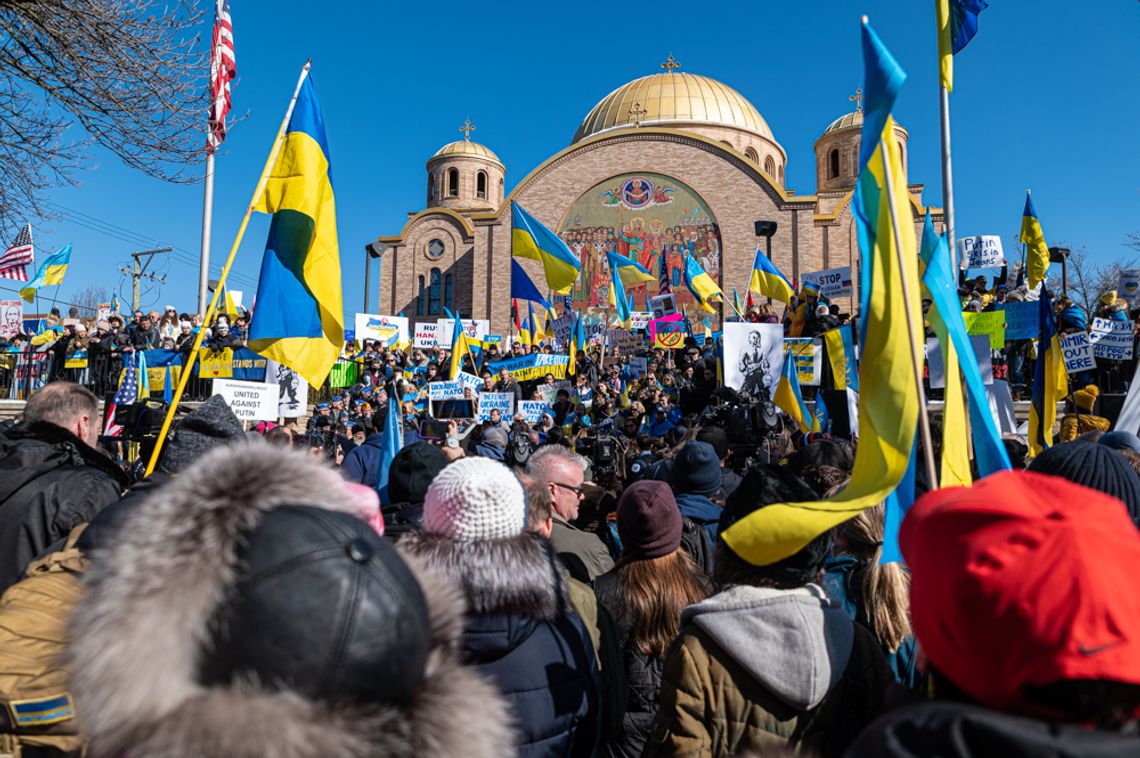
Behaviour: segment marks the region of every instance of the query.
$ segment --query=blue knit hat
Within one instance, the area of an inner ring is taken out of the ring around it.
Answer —
[[[690,493],[709,497],[717,494],[722,485],[722,473],[719,459],[714,448],[709,443],[697,441],[689,441],[674,460],[672,471],[672,482],[676,492],[680,494]]]

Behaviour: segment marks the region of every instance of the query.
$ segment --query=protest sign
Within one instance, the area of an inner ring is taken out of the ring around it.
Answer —
[[[1125,299],[1134,307],[1140,306],[1140,269],[1129,269],[1120,271],[1117,289],[1118,297]]]
[[[971,357],[956,356],[960,364],[967,359],[975,360],[980,369],[984,385],[989,385],[993,383],[992,359],[987,335],[976,335],[970,337],[971,345],[975,355]],[[945,366],[940,344],[936,338],[928,338],[926,342],[926,353],[928,364],[930,388],[939,389],[945,388],[946,384]]]
[[[675,297],[672,293],[660,295],[650,298],[649,305],[653,319],[659,319],[666,316],[670,316],[677,313]]]
[[[362,313],[356,313],[355,318],[355,327],[354,338],[361,341],[368,340],[375,340],[384,344],[392,344],[396,343],[405,344],[409,343],[409,319],[405,317]],[[397,330],[395,340],[392,337],[391,327]]]
[[[542,414],[548,410],[548,405],[542,401],[520,401],[519,406],[519,411],[524,417],[525,421],[529,424],[534,424],[540,422]]]
[[[554,385],[547,385],[543,384],[536,388],[541,400],[548,405],[552,405],[557,399],[557,393],[560,388]]]
[[[438,328],[438,324],[427,322],[420,322],[415,326],[413,342],[414,347],[420,349],[430,349],[437,346]]]
[[[201,378],[231,378],[245,381],[264,382],[269,361],[246,347],[215,350],[203,349],[199,354],[199,360],[196,368]]]
[[[819,285],[819,297],[826,299],[832,299],[840,297],[848,297],[853,294],[852,275],[852,270],[850,266],[841,267],[814,272],[804,274],[804,280],[812,282]]]
[[[744,322],[729,322],[724,325],[724,384],[754,399],[760,399],[765,389],[769,397],[774,393],[779,380],[783,363],[783,327],[779,324],[764,324]]]
[[[656,340],[656,332],[661,324],[677,322],[678,323],[682,322],[682,315],[678,313],[673,314],[653,319],[649,322],[648,326],[650,341],[653,342]]]
[[[503,335],[494,335],[486,334],[480,339],[484,347],[488,347],[492,345],[501,346],[503,343],[504,339]]]
[[[461,319],[466,336],[472,339],[481,339],[483,335],[488,334],[490,330],[490,321],[482,319]],[[454,318],[438,319],[437,324],[438,328],[436,336],[439,346],[449,348],[452,343],[454,324]],[[536,313],[536,321],[540,315]]]
[[[266,378],[267,383],[276,386],[278,391],[277,410],[277,416],[283,418],[299,418],[306,415],[308,403],[308,393],[309,385],[296,371],[275,361],[269,361]]]
[[[630,319],[630,330],[647,330],[649,322],[652,318],[652,312],[646,311],[632,311]]]
[[[1120,361],[1129,360],[1133,357],[1133,327],[1131,322],[1099,318],[1093,318],[1089,338],[1092,345],[1095,358]]]
[[[222,396],[230,407],[234,414],[239,420],[260,421],[276,420],[278,416],[278,387],[265,383],[216,378],[213,382],[213,394]]]
[[[684,346],[684,326],[682,322],[678,321],[669,321],[657,320],[653,343],[653,347],[665,349],[678,349]]]
[[[0,300],[0,337],[8,339],[21,332],[23,325],[23,300]]]
[[[792,338],[784,337],[784,352],[792,352],[797,369],[798,380],[801,385],[819,386],[820,381],[822,358],[822,343],[821,339],[803,338]]]
[[[968,312],[963,314],[968,335],[987,335],[991,349],[1003,349],[1005,341],[1005,316],[1003,311],[989,311],[991,312],[976,313]]]
[[[610,329],[607,334],[607,345],[611,350],[615,348],[619,349],[624,355],[635,351],[639,349],[643,346],[643,340],[641,336],[627,330],[621,329]]]
[[[479,421],[485,421],[490,420],[490,414],[493,409],[499,410],[502,419],[508,421],[513,417],[515,396],[512,392],[503,393],[491,392],[483,392],[478,397],[478,405]]]
[[[482,380],[478,377],[462,370],[458,375],[456,381],[459,381],[462,387],[471,389],[477,391],[483,384]]]
[[[1039,337],[1039,314],[1040,306],[1035,302],[1006,302],[1004,307],[1005,319],[1005,337],[1007,341],[1030,339]]]
[[[108,319],[112,313],[112,307],[110,303],[99,303],[97,306],[97,320],[103,320]]]
[[[1096,364],[1088,332],[1076,332],[1071,334],[1060,336],[1060,343],[1066,371],[1070,374],[1078,373],[1096,369]]]
[[[554,336],[559,340],[564,342],[570,339],[574,324],[574,316],[569,313],[565,313],[553,321]]]
[[[526,381],[544,378],[547,373],[553,374],[556,379],[565,379],[569,359],[567,355],[559,355],[536,353],[529,355],[506,359],[499,361],[487,362],[486,367],[494,374],[498,374],[501,370],[506,369],[508,373],[519,381]]]
[[[996,380],[986,388],[988,402],[991,413],[995,420],[997,428],[1000,434],[1016,434],[1018,425],[1014,406],[1008,383],[1002,380]]]
[[[456,399],[462,399],[464,395],[464,386],[462,382],[458,380],[450,381],[431,382],[427,386],[429,393],[429,400],[434,401],[438,401]]]
[[[629,358],[629,369],[634,376],[641,376],[647,373],[648,369],[648,358],[644,357],[638,357],[634,356]]]
[[[1004,266],[1006,263],[1000,237],[995,235],[981,235],[958,238],[957,247],[960,268],[964,270],[976,268],[994,268]]]

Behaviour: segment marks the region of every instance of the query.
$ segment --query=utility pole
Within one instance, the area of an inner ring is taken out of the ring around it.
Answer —
[[[166,275],[158,275],[146,271],[153,256],[159,254],[167,254],[173,250],[169,245],[165,247],[132,253],[132,268],[121,267],[119,271],[132,277],[132,311],[137,311],[140,306],[140,279],[144,278],[161,283],[166,282]],[[140,262],[141,258],[145,258],[145,262]]]

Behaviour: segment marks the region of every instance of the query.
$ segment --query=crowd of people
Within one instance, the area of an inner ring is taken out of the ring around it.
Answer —
[[[0,431],[0,749],[23,755],[226,755],[717,756],[791,754],[834,756],[1133,755],[1140,740],[1140,599],[1126,590],[1140,553],[1140,437],[1094,420],[1098,391],[1091,383],[1073,394],[1084,412],[1061,420],[1060,436],[1071,439],[1027,461],[1023,440],[1005,440],[1014,469],[962,487],[930,491],[923,477],[902,526],[888,524],[884,505],[860,513],[778,562],[756,566],[722,536],[733,524],[774,503],[821,500],[842,492],[853,470],[858,440],[810,432],[721,385],[717,344],[688,339],[683,350],[640,350],[646,371],[634,370],[629,354],[594,346],[576,356],[574,376],[562,381],[552,373],[526,381],[489,366],[502,357],[493,344],[462,362],[481,384],[465,390],[464,413],[450,418],[430,401],[431,385],[450,373],[447,349],[404,350],[368,342],[345,355],[358,369],[351,385],[314,404],[310,418],[247,428],[217,396],[177,418],[153,475],[102,451],[97,397],[80,384],[57,379],[32,395],[20,420]],[[544,401],[540,420],[478,407],[490,392]],[[111,327],[118,350],[145,347],[157,327],[143,314],[132,331]],[[843,317],[805,301],[803,329],[814,329]],[[891,529],[906,561],[882,563]],[[214,324],[212,339],[227,339],[242,325]],[[148,459],[154,440],[140,440],[135,456]],[[552,349],[514,344],[507,355]]]

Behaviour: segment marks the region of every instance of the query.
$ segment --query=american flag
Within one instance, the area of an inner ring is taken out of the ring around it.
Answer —
[[[659,259],[659,280],[658,295],[671,294],[671,289],[670,274],[668,264],[668,255],[666,250],[662,249]]]
[[[115,437],[121,435],[124,430],[122,426],[115,423],[116,408],[120,405],[133,405],[138,399],[139,383],[135,360],[135,354],[131,353],[127,355],[124,365],[124,372],[122,380],[113,400],[109,403],[105,412],[105,420],[103,436]]]
[[[13,245],[8,248],[0,258],[0,278],[3,278],[28,282],[27,267],[34,264],[34,248],[30,223],[25,225],[18,235]]]
[[[231,107],[231,82],[236,76],[236,67],[229,0],[216,0],[216,9],[211,58],[211,68],[210,73],[212,98],[209,115],[210,129],[208,139],[208,152],[212,153],[224,142],[226,135],[225,119]]]

